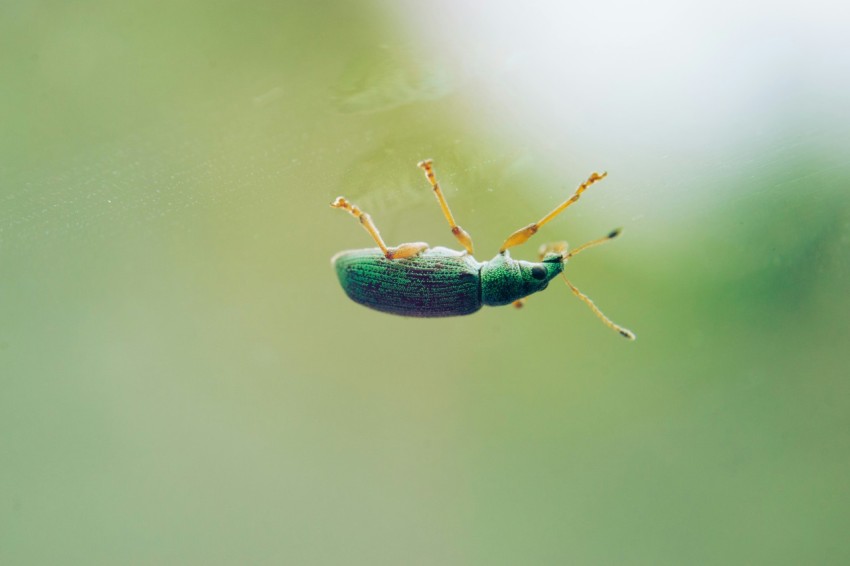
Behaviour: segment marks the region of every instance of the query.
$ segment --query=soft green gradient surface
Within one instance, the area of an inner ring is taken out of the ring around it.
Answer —
[[[827,119],[843,107],[797,105],[756,143],[746,142],[736,162],[691,150],[681,172],[663,155],[635,163],[621,137],[606,144],[559,146],[567,162],[552,162],[546,138],[517,140],[467,77],[463,68],[407,33],[417,23],[373,6],[345,3],[12,2],[0,12],[0,564],[840,564],[850,562],[850,424],[848,135]],[[541,242],[566,238],[577,244],[624,225],[621,239],[570,261],[566,272],[609,316],[638,333],[632,344],[607,329],[557,280],[520,310],[486,308],[469,318],[409,320],[370,311],[347,300],[328,261],[340,249],[372,246],[357,222],[327,204],[341,193],[371,213],[388,242],[420,241],[456,247],[416,161],[431,156],[455,215],[475,239],[478,260],[490,258],[508,233],[540,217],[594,169],[608,168],[610,177],[513,255],[530,260]],[[670,148],[695,141],[669,139]]]

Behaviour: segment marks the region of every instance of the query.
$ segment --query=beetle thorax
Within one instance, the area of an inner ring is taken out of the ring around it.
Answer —
[[[513,260],[508,253],[503,252],[481,266],[481,276],[482,303],[491,306],[505,305],[546,288],[549,281],[563,271],[563,262],[554,258],[538,263],[517,260]]]

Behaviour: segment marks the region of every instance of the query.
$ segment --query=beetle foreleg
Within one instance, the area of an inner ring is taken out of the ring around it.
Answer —
[[[509,248],[523,243],[536,233],[539,229],[578,200],[583,192],[591,185],[605,177],[607,173],[600,174],[595,172],[589,176],[587,180],[578,187],[571,197],[559,205],[540,220],[516,231],[507,238],[500,249],[500,254]]]
[[[552,242],[541,245],[538,251],[538,257],[541,262],[547,254],[554,253],[562,256],[566,255],[568,248],[568,243],[565,241],[560,241],[556,242]]]

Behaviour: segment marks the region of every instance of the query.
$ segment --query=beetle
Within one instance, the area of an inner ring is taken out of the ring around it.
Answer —
[[[347,211],[357,218],[379,247],[338,252],[331,260],[343,289],[350,299],[369,308],[392,314],[413,317],[446,317],[472,314],[483,306],[522,305],[527,296],[545,289],[553,278],[561,275],[574,295],[584,302],[605,325],[631,340],[635,339],[634,333],[608,319],[594,303],[568,280],[563,272],[565,263],[580,252],[611,240],[621,234],[618,229],[569,251],[565,241],[540,246],[538,263],[511,259],[508,249],[525,242],[543,226],[577,201],[588,187],[606,177],[607,173],[592,173],[571,196],[541,219],[514,232],[507,238],[494,258],[482,263],[473,258],[473,244],[470,235],[456,223],[434,173],[432,159],[427,159],[418,163],[429,182],[453,234],[466,251],[458,251],[442,247],[431,247],[425,242],[405,243],[395,247],[387,247],[376,226],[369,215],[341,196],[331,203],[331,207]]]

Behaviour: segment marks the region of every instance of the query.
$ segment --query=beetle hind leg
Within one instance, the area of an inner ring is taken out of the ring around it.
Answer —
[[[392,248],[389,248],[388,253],[384,255],[389,259],[403,259],[415,256],[428,249],[429,245],[424,242],[415,242],[411,243],[404,243]]]
[[[387,247],[369,214],[364,212],[358,207],[341,196],[329,205],[332,207],[345,210],[360,221],[361,224],[374,240],[384,255],[388,259],[402,259],[414,256],[425,250],[429,247],[427,243],[421,242],[407,243],[391,248]]]

